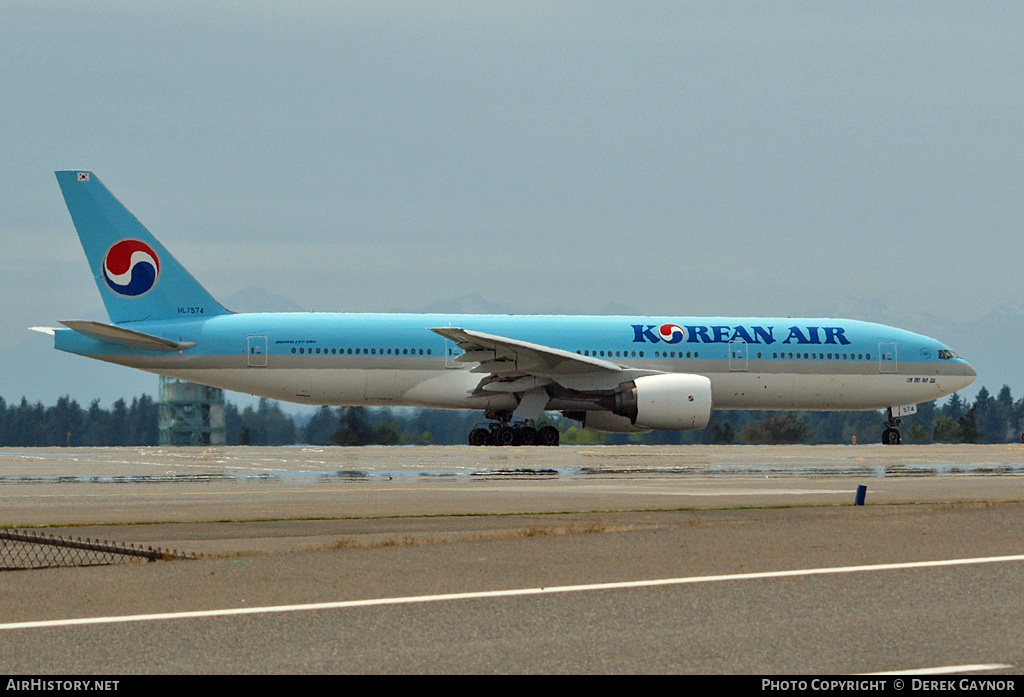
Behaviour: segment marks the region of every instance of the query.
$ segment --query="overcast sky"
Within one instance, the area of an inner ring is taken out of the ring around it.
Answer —
[[[698,3],[414,2],[0,2],[0,327],[0,350],[36,341],[40,358],[24,371],[50,371],[49,339],[26,332],[28,326],[96,315],[102,306],[53,175],[55,168],[91,168],[215,296],[224,298],[252,284],[319,311],[411,311],[472,294],[516,312],[594,313],[615,310],[662,315],[838,315],[893,324],[938,336],[965,354],[974,341],[999,342],[1001,327],[980,338],[957,324],[994,314],[1022,317],[1021,265],[1024,260],[1024,4],[1013,2]],[[980,365],[990,390],[1010,381],[1020,398],[1024,377]]]

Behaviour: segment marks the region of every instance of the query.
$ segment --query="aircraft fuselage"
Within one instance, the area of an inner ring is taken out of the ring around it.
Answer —
[[[974,369],[960,358],[943,358],[949,348],[929,337],[878,324],[843,319],[544,316],[288,313],[258,313],[126,324],[138,331],[196,344],[194,348],[172,352],[153,351],[96,341],[65,328],[57,331],[55,348],[146,371],[261,396],[308,404],[337,405],[392,405],[464,409],[509,409],[517,405],[512,393],[482,394],[474,391],[482,376],[472,370],[477,363],[458,361],[463,352],[456,344],[430,330],[435,327],[455,326],[504,335],[641,370],[704,375],[711,379],[715,409],[866,410],[933,400],[959,390],[973,381]],[[579,409],[573,399],[553,399],[549,409]],[[672,327],[681,331],[657,333],[659,327]]]

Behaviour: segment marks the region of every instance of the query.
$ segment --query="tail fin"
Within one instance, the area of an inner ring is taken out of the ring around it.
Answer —
[[[207,317],[228,313],[112,194],[93,173],[81,170],[56,171],[57,179],[109,316],[114,323],[148,320],[183,318],[196,315]]]

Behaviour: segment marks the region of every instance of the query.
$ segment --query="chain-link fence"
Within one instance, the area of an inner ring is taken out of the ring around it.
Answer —
[[[195,555],[174,550],[170,551],[152,547],[144,548],[98,540],[65,539],[52,535],[19,532],[15,530],[0,530],[0,571],[7,570],[35,569],[68,566],[86,566],[109,565],[133,561],[151,561],[177,559],[196,559]]]

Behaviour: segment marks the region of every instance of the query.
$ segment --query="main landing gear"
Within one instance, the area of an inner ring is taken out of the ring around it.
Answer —
[[[532,421],[524,421],[513,425],[506,421],[479,425],[470,432],[468,440],[469,445],[476,446],[492,445],[499,446],[530,446],[534,445],[555,446],[559,444],[560,432],[554,426],[546,425],[537,428]]]
[[[897,429],[903,425],[902,419],[893,414],[892,407],[888,411],[888,420],[884,422],[885,428],[882,435],[882,444],[887,445],[901,445],[901,432]]]

